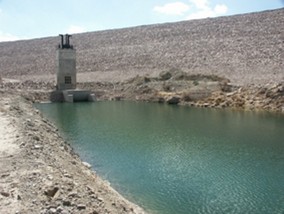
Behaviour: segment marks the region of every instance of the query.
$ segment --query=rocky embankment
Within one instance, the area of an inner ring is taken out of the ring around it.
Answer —
[[[129,100],[164,103],[182,105],[201,107],[220,108],[230,108],[248,110],[261,110],[284,113],[284,82],[274,83],[269,83],[263,86],[257,85],[238,86],[231,83],[229,79],[213,75],[191,74],[174,69],[161,72],[157,77],[152,77],[148,75],[144,76],[137,76],[121,82],[82,82],[77,84],[78,88],[94,91],[98,100]],[[17,91],[27,99],[33,102],[49,101],[50,97],[50,92],[55,89],[55,82],[46,82],[40,81],[36,82],[30,81],[6,82],[0,83],[0,89],[7,90]]]
[[[256,87],[252,86],[248,87],[240,87],[236,90],[231,92],[221,91],[214,92],[211,96],[205,99],[199,101],[194,105],[199,107],[230,108],[238,109],[251,110],[263,110],[273,112],[277,112],[284,113],[284,83],[280,84],[269,84],[264,87]]]
[[[32,107],[31,103],[16,93],[0,91],[0,135],[1,133],[0,145],[0,213],[37,214],[69,214],[73,213],[100,214],[111,213],[115,214],[120,213],[145,213],[142,209],[126,200],[111,188],[109,184],[100,178],[90,169],[90,165],[81,161],[68,144],[60,135],[56,127],[43,117],[40,112],[36,110]]]
[[[281,83],[267,84],[263,86],[257,86],[253,85],[240,87],[240,86],[232,85],[228,79],[216,76],[217,75],[190,75],[184,72],[171,70],[173,71],[161,72],[158,78],[142,77],[137,77],[125,82],[122,84],[114,85],[114,96],[111,98],[115,100],[127,99],[147,101],[172,104],[186,105],[199,107],[222,108],[226,108],[248,110],[261,110],[284,113],[284,82]]]

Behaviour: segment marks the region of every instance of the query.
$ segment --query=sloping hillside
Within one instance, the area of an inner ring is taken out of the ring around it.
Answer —
[[[277,10],[225,17],[143,26],[122,29],[93,32],[73,35],[72,42],[77,50],[77,69],[79,73],[79,80],[84,81],[110,80],[115,81],[132,77],[138,74],[146,74],[155,75],[162,71],[170,69],[179,69],[192,74],[200,73],[205,74],[213,74],[229,78],[233,83],[241,85],[250,83],[263,84],[273,81],[277,82],[284,81],[284,8]],[[35,78],[52,78],[55,72],[55,53],[56,47],[59,42],[59,38],[55,37],[21,41],[0,43],[0,76],[8,78],[31,79],[31,75]]]

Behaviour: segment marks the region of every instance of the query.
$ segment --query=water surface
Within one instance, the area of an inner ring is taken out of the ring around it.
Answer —
[[[77,152],[81,155],[82,159],[90,163],[100,176],[110,181],[112,185],[123,195],[152,213],[169,214],[241,213],[275,214],[284,213],[284,117],[276,114],[203,109],[154,104],[127,102],[95,102],[97,103],[51,104],[42,104],[37,106],[42,112],[56,124]]]

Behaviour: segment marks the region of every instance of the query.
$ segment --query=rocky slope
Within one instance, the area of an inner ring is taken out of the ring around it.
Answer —
[[[108,183],[100,178],[92,171],[87,163],[83,163],[59,134],[57,129],[36,110],[32,107],[30,103],[17,94],[0,91],[0,135],[1,133],[0,145],[0,213],[37,214],[69,214],[74,213],[99,214],[114,213],[112,214],[141,213],[145,213],[142,209],[126,200],[113,190]]]
[[[272,82],[278,83],[284,80],[284,66],[283,62],[284,54],[284,30],[283,26],[284,20],[284,8],[277,10],[225,17],[153,25],[122,29],[86,33],[74,35],[72,41],[77,50],[77,69],[79,73],[79,82],[89,81],[93,82],[106,80],[112,82],[121,81],[138,75],[156,75],[164,70],[179,69],[191,74],[216,75],[230,79],[233,84],[244,85],[253,83],[262,85]],[[31,79],[53,80],[55,71],[55,54],[56,46],[59,42],[59,38],[55,37],[46,38],[23,41],[0,43],[0,76],[19,79]]]
[[[77,84],[78,88],[90,90],[95,93],[97,100],[130,100],[185,105],[201,107],[224,108],[231,108],[247,110],[261,110],[284,113],[284,82],[280,83],[272,83],[261,86],[252,85],[248,86],[238,86],[231,84],[230,80],[214,75],[204,75],[198,74],[192,75],[182,71],[174,69],[162,72],[156,77],[152,77],[148,75],[144,76],[137,76],[121,82],[84,82]],[[10,82],[0,83],[0,89],[7,91],[16,91],[27,99],[33,102],[52,101],[51,91],[55,89],[54,83],[46,82],[37,82],[29,80],[30,81]]]

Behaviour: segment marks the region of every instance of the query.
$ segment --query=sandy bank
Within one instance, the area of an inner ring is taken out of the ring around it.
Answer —
[[[19,95],[10,93],[4,93],[0,91],[0,165],[0,213],[19,213],[23,214],[56,213],[94,213],[145,213],[142,209],[123,198],[104,181],[88,168],[72,150],[72,149],[61,137],[57,129],[42,116],[39,111],[33,109],[32,105]]]

